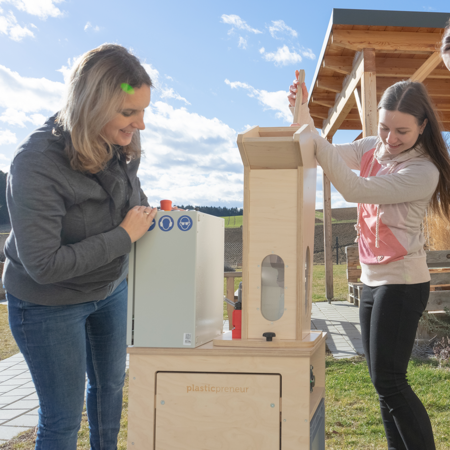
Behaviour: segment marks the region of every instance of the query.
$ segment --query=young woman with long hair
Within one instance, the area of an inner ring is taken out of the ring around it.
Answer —
[[[362,271],[361,280],[364,284],[360,308],[360,317],[362,340],[370,376],[379,397],[382,418],[390,450],[434,450],[435,446],[431,424],[427,412],[407,381],[407,369],[419,320],[427,304],[430,288],[430,279],[421,227],[427,207],[450,220],[450,160],[447,147],[442,136],[442,127],[427,91],[421,83],[402,81],[388,88],[383,95],[378,107],[379,113],[378,136],[364,138],[349,144],[335,145],[318,136],[305,103],[302,107],[302,118],[311,125],[310,138],[315,140],[316,158],[327,176],[346,201],[358,203],[357,237]],[[289,101],[294,104],[297,88],[295,81],[290,88]],[[303,84],[303,102],[308,98]],[[355,174],[352,169],[360,171],[360,175]]]

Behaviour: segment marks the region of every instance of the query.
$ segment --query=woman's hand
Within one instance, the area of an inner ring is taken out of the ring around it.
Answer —
[[[149,228],[157,213],[157,208],[153,208],[144,206],[136,206],[130,209],[124,219],[120,225],[129,235],[132,242],[133,243],[140,239],[146,232]]]
[[[295,105],[296,96],[298,88],[298,80],[294,80],[292,85],[290,86],[289,90],[288,99],[291,107],[294,107]],[[302,104],[306,103],[308,99],[308,92],[306,86],[307,85],[303,82],[301,87],[302,91]]]

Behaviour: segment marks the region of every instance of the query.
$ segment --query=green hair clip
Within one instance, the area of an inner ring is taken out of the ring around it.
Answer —
[[[134,88],[128,84],[126,83],[122,83],[120,86],[123,91],[128,94],[133,95],[134,93]]]

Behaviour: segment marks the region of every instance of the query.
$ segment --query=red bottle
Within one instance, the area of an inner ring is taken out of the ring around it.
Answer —
[[[233,312],[233,323],[234,327],[232,331],[232,338],[235,339],[241,339],[241,316],[242,310],[240,309],[241,307],[241,303],[237,302],[239,303],[236,303],[236,308]]]

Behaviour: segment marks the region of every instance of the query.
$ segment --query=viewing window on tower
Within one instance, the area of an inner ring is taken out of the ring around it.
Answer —
[[[284,312],[285,266],[283,259],[276,255],[272,254],[264,258],[261,267],[261,312],[264,318],[270,321],[275,321],[281,318]]]

